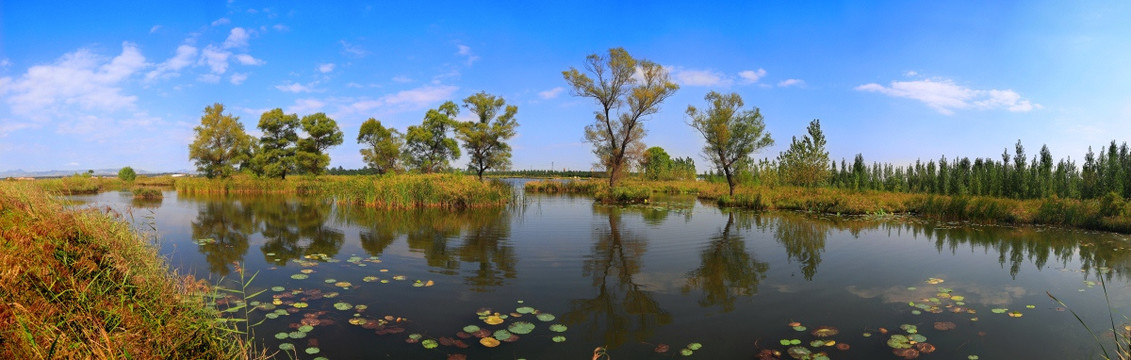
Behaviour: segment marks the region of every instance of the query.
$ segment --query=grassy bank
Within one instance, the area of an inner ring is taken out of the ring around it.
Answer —
[[[635,180],[624,181],[622,186],[610,191],[603,182],[587,180],[570,182],[548,181],[528,182],[525,188],[529,192],[590,194],[603,202],[647,202],[653,193],[680,194],[693,194],[702,199],[715,201],[721,206],[760,210],[779,210],[802,211],[846,215],[868,215],[902,213],[943,220],[971,221],[989,223],[1053,225],[1125,233],[1131,233],[1131,204],[1115,194],[1089,200],[1049,198],[1045,199],[1019,200],[989,197],[930,195],[875,191],[853,191],[829,188],[775,187],[739,187],[733,196],[728,195],[726,184],[698,181],[666,181],[650,182]]]
[[[314,194],[332,196],[340,203],[356,204],[380,208],[464,208],[506,205],[513,196],[511,188],[507,185],[494,182],[480,182],[474,176],[447,174],[426,174],[421,175],[369,176],[292,176],[284,180],[238,176],[227,179],[181,178],[176,180],[176,191],[185,193],[294,194]]]
[[[117,178],[104,178],[80,175],[76,175],[53,179],[38,179],[31,182],[50,192],[65,195],[90,194],[95,194],[100,192],[119,189],[123,187],[124,182]]]
[[[32,183],[0,183],[0,300],[0,358],[11,359],[81,358],[120,359],[192,358],[197,359],[229,359],[247,357],[240,341],[216,325],[217,313],[209,310],[201,294],[207,291],[206,283],[172,275],[153,245],[114,214],[91,209],[84,210],[68,209],[61,202]]]

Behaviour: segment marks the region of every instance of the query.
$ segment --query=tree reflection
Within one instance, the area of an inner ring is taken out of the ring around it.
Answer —
[[[191,222],[192,239],[211,239],[215,241],[199,246],[198,250],[204,255],[211,272],[223,276],[229,274],[231,265],[242,260],[248,249],[248,237],[255,232],[256,228],[249,209],[241,203],[227,200],[215,200],[203,202],[199,207],[196,218]]]
[[[593,298],[571,300],[569,311],[562,316],[565,322],[575,325],[585,323],[588,327],[584,332],[603,335],[603,343],[610,347],[619,346],[629,340],[644,341],[660,326],[672,322],[672,316],[633,278],[641,269],[640,262],[647,245],[646,239],[621,228],[620,208],[595,206],[594,213],[607,213],[608,223],[595,231],[594,237],[596,241],[583,266],[583,275],[592,277],[597,293]]]
[[[331,257],[337,254],[344,241],[344,233],[326,225],[332,206],[327,200],[303,198],[290,198],[267,196],[251,202],[256,220],[262,227],[262,232],[265,242],[261,249],[267,261],[279,265],[285,265],[287,261],[300,258],[308,254],[324,254]],[[274,256],[266,256],[271,252]]]
[[[698,304],[705,307],[720,305],[724,312],[733,311],[736,298],[740,296],[750,296],[757,293],[760,280],[764,279],[769,267],[767,263],[759,262],[747,252],[744,240],[736,233],[735,228],[749,228],[749,215],[744,215],[743,226],[736,224],[736,213],[730,212],[725,226],[716,236],[712,237],[708,245],[700,252],[701,266],[688,274],[687,284],[682,289],[683,293],[688,293],[692,289],[702,289],[703,295]]]
[[[821,254],[824,250],[827,236],[831,229],[828,222],[792,214],[783,213],[775,219],[774,236],[785,248],[789,261],[796,261],[800,264],[803,275],[806,280],[812,280],[821,262]]]

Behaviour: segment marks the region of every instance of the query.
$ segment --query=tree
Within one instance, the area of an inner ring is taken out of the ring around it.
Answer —
[[[517,106],[511,105],[506,106],[503,98],[490,95],[484,92],[479,92],[463,100],[464,108],[477,115],[477,121],[470,121],[459,125],[457,136],[462,142],[470,157],[468,165],[469,170],[474,171],[482,182],[483,172],[489,169],[505,170],[510,167],[511,147],[505,142],[516,134],[515,129],[518,125],[515,116],[517,112]],[[503,114],[497,114],[505,107]]]
[[[651,180],[670,179],[673,166],[673,161],[663,148],[659,147],[649,147],[644,153],[641,163],[643,169],[644,177]]]
[[[788,150],[778,156],[787,182],[796,185],[811,187],[823,184],[828,176],[829,155],[825,148],[826,141],[820,128],[819,119],[813,119],[807,127],[808,134],[800,141],[794,136]]]
[[[223,104],[217,103],[206,108],[201,120],[201,125],[194,127],[195,139],[189,146],[189,158],[194,161],[197,170],[209,178],[222,177],[227,177],[234,173],[236,166],[247,159],[250,153],[252,137],[246,134],[242,124],[238,121],[238,117],[223,113]]]
[[[299,139],[297,133],[300,123],[298,116],[294,114],[285,114],[280,107],[263,113],[257,126],[263,134],[259,141],[260,145],[252,162],[253,166],[258,174],[285,179],[286,175],[298,172],[297,157],[297,143]]]
[[[449,160],[460,158],[460,151],[457,143],[454,138],[449,137],[449,133],[453,131],[458,124],[454,119],[458,115],[459,109],[453,101],[447,101],[437,109],[430,109],[426,114],[422,124],[418,126],[409,126],[405,138],[405,154],[407,163],[422,173],[429,173],[441,171],[449,168]]]
[[[594,145],[594,153],[609,174],[609,187],[614,187],[626,170],[626,166],[642,151],[644,146],[641,142],[645,132],[642,124],[646,117],[657,112],[661,103],[676,92],[679,87],[671,81],[668,71],[658,64],[644,59],[634,59],[622,47],[608,50],[608,57],[592,54],[586,57],[585,69],[593,78],[572,67],[561,74],[570,86],[571,95],[594,98],[600,107],[595,113],[595,122],[585,127],[585,139]]]
[[[135,171],[131,167],[127,166],[121,169],[118,173],[118,178],[124,181],[129,182],[135,180],[137,175]]]
[[[382,126],[381,122],[373,118],[369,118],[361,126],[357,140],[358,144],[366,144],[360,151],[366,164],[380,174],[397,171],[401,154],[401,148],[404,143],[403,135],[393,128],[386,128]]]
[[[690,104],[685,112],[691,120],[690,125],[700,132],[706,141],[703,151],[704,155],[726,176],[730,195],[733,195],[736,184],[733,174],[735,163],[749,159],[750,155],[774,143],[769,133],[765,131],[765,124],[758,108],[742,111],[743,101],[736,92],[725,96],[712,90],[703,98],[710,103],[710,108],[702,112]]]
[[[300,139],[298,143],[297,162],[301,172],[317,175],[321,175],[330,164],[330,156],[324,152],[333,146],[340,145],[343,141],[343,135],[335,121],[324,113],[319,112],[311,115],[304,116],[301,121],[303,131],[307,133],[308,137]]]

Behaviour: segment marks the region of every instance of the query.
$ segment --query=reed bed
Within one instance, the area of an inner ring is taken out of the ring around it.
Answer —
[[[31,182],[50,192],[63,195],[96,194],[103,191],[119,189],[123,187],[124,182],[117,178],[104,178],[80,175],[75,175],[53,179],[39,179]]]
[[[209,290],[207,283],[172,274],[152,243],[109,210],[69,208],[34,183],[0,183],[0,300],[0,359],[147,359],[170,358],[215,359],[248,358],[247,345],[218,324],[219,313],[211,309],[202,294]]]
[[[495,181],[481,182],[474,176],[449,174],[404,174],[383,176],[293,176],[286,179],[270,179],[245,176],[238,176],[227,179],[186,178],[176,180],[176,191],[190,194],[199,193],[226,194],[230,193],[249,194],[285,194],[320,195],[332,197],[340,203],[392,209],[415,208],[468,208],[505,205],[513,199],[513,191],[509,186]]]

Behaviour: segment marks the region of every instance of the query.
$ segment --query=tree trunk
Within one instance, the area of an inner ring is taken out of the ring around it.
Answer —
[[[735,184],[731,170],[729,167],[724,167],[724,171],[729,189],[729,195],[732,196],[734,195]]]

